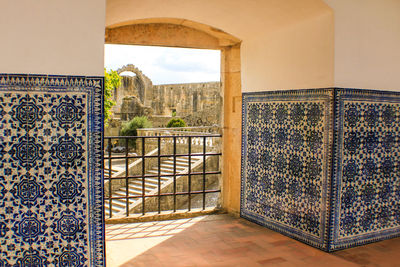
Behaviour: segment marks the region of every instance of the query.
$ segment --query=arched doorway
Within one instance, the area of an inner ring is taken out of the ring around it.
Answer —
[[[175,18],[151,18],[124,22],[106,27],[105,40],[105,44],[116,44],[147,45],[190,48],[211,49],[217,49],[221,51],[221,75],[223,102],[223,144],[222,189],[222,207],[229,212],[239,213],[240,197],[240,178],[241,124],[241,79],[240,48],[241,40],[219,29],[200,23],[188,20]]]

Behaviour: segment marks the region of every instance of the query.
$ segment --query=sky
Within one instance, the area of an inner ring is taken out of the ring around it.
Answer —
[[[150,78],[155,85],[161,84],[190,83],[214,81],[220,81],[220,51],[216,50],[177,48],[149,46],[119,45],[111,44],[105,44],[105,68],[108,70],[112,69],[116,70],[121,67],[128,64],[132,64],[139,68],[146,76]]]

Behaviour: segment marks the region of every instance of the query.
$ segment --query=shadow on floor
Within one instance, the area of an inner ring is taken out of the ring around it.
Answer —
[[[400,255],[400,238],[380,242],[360,247],[344,250],[329,254],[270,230],[240,218],[235,218],[228,215],[212,215],[194,218],[166,221],[129,224],[106,225],[107,267],[122,266],[144,266],[148,267],[161,266],[243,266],[247,267],[260,266],[324,266],[400,266],[398,259]]]
[[[202,220],[205,217],[197,217],[195,218],[181,219],[177,220],[159,221],[138,223],[124,224],[107,225],[106,229],[107,241],[113,241],[135,239],[139,238],[154,237],[170,237],[184,230],[193,225],[197,222]]]

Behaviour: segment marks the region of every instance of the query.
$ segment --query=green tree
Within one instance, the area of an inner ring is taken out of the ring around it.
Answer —
[[[121,82],[121,78],[117,72],[112,70],[108,71],[104,68],[104,74],[105,78],[104,87],[104,124],[107,125],[111,115],[111,108],[116,104],[114,100],[113,99],[113,92],[120,86]]]
[[[170,128],[175,127],[186,127],[186,124],[184,120],[180,118],[173,118],[168,122],[166,127]]]

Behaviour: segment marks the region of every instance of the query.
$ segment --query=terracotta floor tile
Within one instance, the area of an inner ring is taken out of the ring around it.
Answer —
[[[388,240],[332,253],[327,253],[248,221],[227,215],[214,215],[190,219],[169,221],[114,225],[106,225],[106,238],[110,244],[107,250],[107,257],[108,267],[120,266],[151,267],[172,267],[177,266],[214,267],[223,266],[230,267],[241,266],[246,267],[269,266],[300,267],[304,266],[311,267],[342,267],[361,266],[372,267],[376,266],[383,267],[399,267],[400,249],[400,238]],[[132,251],[132,256],[126,255],[127,251]]]
[[[276,258],[271,258],[259,261],[256,262],[262,265],[268,265],[273,264],[287,262],[285,261],[288,261],[283,258],[279,257],[274,257]]]

